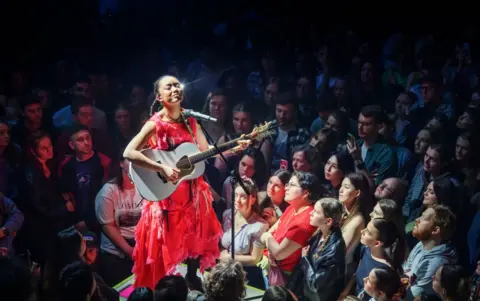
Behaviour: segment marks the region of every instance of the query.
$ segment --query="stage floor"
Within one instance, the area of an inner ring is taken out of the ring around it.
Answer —
[[[115,286],[114,288],[119,292],[121,301],[126,301],[133,290],[134,274],[126,279]],[[247,285],[246,288],[246,296],[243,300],[259,300],[263,297],[264,291]],[[177,273],[185,277],[187,270],[186,265],[182,264],[177,267]],[[204,276],[197,270],[197,274],[203,281]],[[209,272],[204,272],[206,276]]]

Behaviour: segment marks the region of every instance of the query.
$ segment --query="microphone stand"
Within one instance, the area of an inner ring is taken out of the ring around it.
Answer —
[[[218,148],[216,143],[211,137],[208,132],[205,128],[200,120],[196,120],[205,134],[207,138],[212,144],[218,153],[220,157],[225,163],[228,170],[231,170],[230,176],[231,190],[231,234],[231,257],[233,261],[235,258],[235,203],[234,205],[235,199],[235,185],[238,183],[246,193],[249,197],[250,192],[245,186],[242,181],[237,169],[234,168],[231,163],[226,159],[222,153]]]

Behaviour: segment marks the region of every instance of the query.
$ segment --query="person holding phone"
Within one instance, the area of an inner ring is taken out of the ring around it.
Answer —
[[[393,177],[397,174],[397,165],[395,156],[391,147],[381,141],[378,132],[382,125],[382,122],[386,117],[380,106],[374,105],[363,107],[359,115],[358,122],[358,136],[361,138],[357,141],[355,137],[351,134],[347,134],[347,149],[354,160],[357,170],[366,170],[375,181],[376,186],[386,178]]]

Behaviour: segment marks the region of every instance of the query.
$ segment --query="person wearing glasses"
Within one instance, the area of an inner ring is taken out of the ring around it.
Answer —
[[[321,196],[323,191],[318,179],[314,174],[303,172],[296,172],[286,185],[285,201],[290,204],[277,222],[272,226],[270,230],[262,235],[260,239],[261,243],[265,245],[264,259],[258,264],[267,272],[269,285],[282,285],[286,284],[288,276],[292,273],[293,269],[298,262],[301,256],[301,250],[306,244],[317,228],[310,224],[310,213],[314,208],[314,204]]]

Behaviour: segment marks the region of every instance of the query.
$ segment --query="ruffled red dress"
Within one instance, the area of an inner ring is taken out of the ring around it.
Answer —
[[[216,260],[220,255],[218,243],[222,235],[222,229],[211,204],[212,198],[208,185],[201,176],[194,180],[182,182],[171,196],[161,201],[147,201],[142,212],[142,217],[137,225],[135,235],[136,243],[133,253],[135,281],[134,287],[148,287],[153,289],[159,280],[166,275],[173,273],[177,265],[189,258],[199,258],[200,268],[202,272],[207,268],[215,266]],[[152,148],[166,150],[185,142],[193,142],[192,136],[184,123],[177,123],[162,121],[158,112],[150,120],[156,123],[156,139]],[[196,133],[197,122],[192,117],[188,121],[193,133]]]

